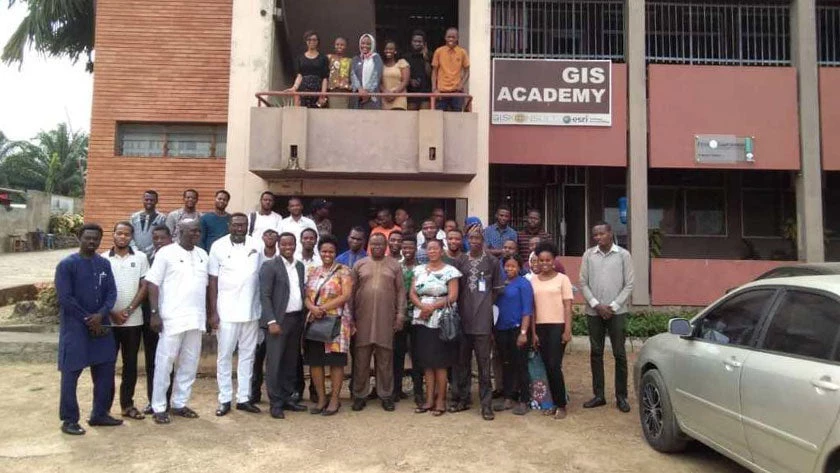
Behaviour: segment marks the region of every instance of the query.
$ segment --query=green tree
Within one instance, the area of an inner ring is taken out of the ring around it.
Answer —
[[[0,163],[0,174],[4,175],[8,186],[39,190],[62,195],[75,196],[83,195],[86,169],[88,138],[87,134],[79,132],[71,132],[65,124],[59,124],[54,130],[42,131],[30,142],[19,142],[15,150]]]
[[[9,0],[9,9],[16,3],[26,4],[28,12],[3,48],[1,59],[6,64],[22,64],[25,51],[30,47],[37,52],[50,56],[61,57],[68,57],[75,62],[83,55],[87,58],[86,69],[91,73],[93,69],[92,54],[94,46],[94,36],[95,0]]]
[[[18,151],[20,144],[19,142],[9,140],[1,130],[0,132],[0,170],[4,170],[3,165],[7,157]],[[4,172],[0,172],[0,185],[9,186],[7,173]]]

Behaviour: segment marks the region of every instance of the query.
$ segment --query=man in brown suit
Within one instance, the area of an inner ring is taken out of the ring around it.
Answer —
[[[387,240],[384,234],[375,234],[370,237],[370,256],[357,262],[353,268],[354,285],[353,308],[356,330],[353,358],[354,372],[352,390],[354,400],[352,408],[356,412],[364,409],[370,386],[370,365],[372,356],[375,362],[376,376],[376,390],[386,411],[393,411],[395,408],[392,396],[394,387],[392,345],[394,332],[401,329],[403,324],[406,304],[406,294],[400,265],[396,259],[386,257]]]

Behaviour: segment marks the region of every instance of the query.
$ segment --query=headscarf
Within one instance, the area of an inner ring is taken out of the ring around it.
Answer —
[[[464,234],[466,237],[462,243],[462,247],[464,252],[470,252],[470,247],[468,237],[471,232],[477,232],[483,236],[482,229],[483,231],[483,226],[480,218],[474,216],[470,216],[465,219],[465,229]]]
[[[374,82],[375,74],[375,67],[374,58],[379,55],[376,52],[376,41],[373,35],[366,33],[360,36],[359,41],[360,58],[362,59],[362,77],[361,77],[363,86],[366,87],[372,82]],[[367,54],[361,53],[361,42],[366,37],[370,38],[371,44],[370,50]]]

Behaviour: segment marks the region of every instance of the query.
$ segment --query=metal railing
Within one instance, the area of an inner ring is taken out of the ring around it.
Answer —
[[[786,66],[791,64],[790,37],[790,9],[788,3],[744,3],[735,1],[724,3],[649,1],[646,6],[646,54],[648,62],[690,64]]]
[[[840,5],[836,2],[829,3],[827,2],[818,4],[816,9],[817,23],[817,44],[818,64],[822,66],[840,66]]]
[[[624,5],[622,0],[492,0],[492,56],[506,58],[601,59],[624,60]]]
[[[258,106],[276,107],[291,106],[300,106],[300,98],[303,97],[341,97],[360,97],[361,95],[357,92],[328,92],[324,93],[318,92],[278,91],[262,91],[255,94],[258,102]],[[463,99],[461,112],[471,112],[472,96],[466,93],[378,93],[368,93],[367,96],[384,98],[389,97],[397,98],[401,97],[412,98],[426,98],[430,100],[430,109],[435,109],[436,99],[447,98],[458,98]]]

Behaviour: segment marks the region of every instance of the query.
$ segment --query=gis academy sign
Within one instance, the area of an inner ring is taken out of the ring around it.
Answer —
[[[607,60],[539,60],[494,58],[493,63],[493,94],[491,123],[495,125],[602,126],[611,126],[611,62]]]

